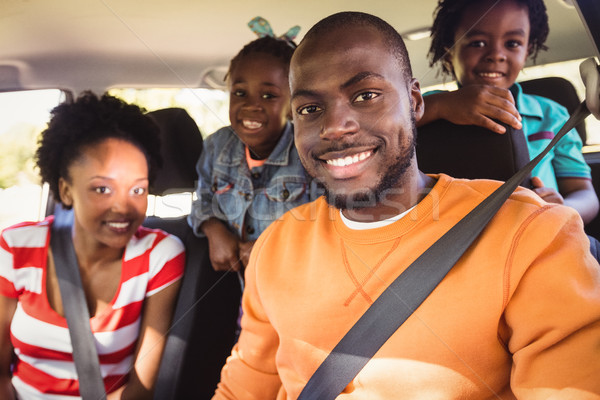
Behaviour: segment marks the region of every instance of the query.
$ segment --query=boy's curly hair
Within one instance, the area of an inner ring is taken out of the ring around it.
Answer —
[[[230,62],[229,68],[225,77],[226,81],[232,72],[243,58],[251,54],[260,53],[271,55],[281,60],[284,66],[289,69],[290,61],[297,45],[294,41],[280,39],[269,36],[266,36],[255,40],[245,45]]]
[[[48,183],[55,200],[62,204],[58,188],[59,177],[71,181],[68,170],[74,161],[81,157],[85,147],[94,145],[108,138],[117,138],[130,142],[141,150],[147,158],[150,184],[155,177],[158,169],[162,164],[160,149],[159,129],[150,117],[146,116],[141,108],[135,105],[126,103],[120,99],[106,94],[100,97],[89,91],[85,91],[74,103],[63,103],[54,108],[51,113],[51,118],[46,129],[41,133],[35,157],[42,181]]]
[[[456,30],[465,9],[475,3],[482,0],[439,0],[438,5],[434,13],[434,20],[431,35],[431,45],[428,54],[431,67],[446,56],[447,50],[454,46],[454,38]],[[514,0],[519,4],[527,7],[529,16],[530,26],[530,34],[529,39],[530,55],[535,63],[539,50],[548,50],[544,44],[547,38],[549,31],[548,18],[545,6],[543,0]],[[442,74],[447,74],[452,75],[452,71],[449,66],[441,62]]]

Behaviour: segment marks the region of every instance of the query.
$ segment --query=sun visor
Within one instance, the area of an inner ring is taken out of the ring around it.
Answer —
[[[19,69],[13,65],[0,65],[0,90],[2,91],[20,89],[22,88]]]

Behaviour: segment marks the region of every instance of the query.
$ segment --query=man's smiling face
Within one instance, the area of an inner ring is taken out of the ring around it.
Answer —
[[[340,209],[354,208],[350,204],[360,201],[375,200],[376,204],[371,203],[366,207],[375,207],[385,199],[393,200],[398,197],[405,179],[418,173],[414,151],[415,119],[422,116],[422,99],[417,81],[408,77],[399,61],[376,29],[368,26],[339,28],[327,34],[327,38],[312,38],[299,46],[292,60],[290,79],[296,145],[302,162],[309,174],[321,182],[326,188],[328,201]]]

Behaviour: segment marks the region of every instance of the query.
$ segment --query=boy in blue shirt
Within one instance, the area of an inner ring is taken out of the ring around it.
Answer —
[[[524,94],[516,79],[530,54],[535,60],[538,51],[547,49],[544,45],[549,30],[546,10],[542,0],[440,0],[438,6],[432,30],[432,42],[430,50],[431,65],[440,62],[443,72],[454,76],[459,86],[459,90],[448,92],[433,92],[425,95],[425,114],[419,126],[438,119],[446,119],[456,124],[479,125],[503,134],[505,129],[492,119],[501,121],[517,129],[523,129],[531,158],[537,156],[545,147],[568,118],[569,114],[564,107],[544,97]],[[532,173],[533,190],[546,201],[571,206],[577,210],[585,223],[590,222],[598,212],[599,204],[591,180],[590,167],[586,164],[581,152],[582,142],[576,131],[572,129],[536,167]]]

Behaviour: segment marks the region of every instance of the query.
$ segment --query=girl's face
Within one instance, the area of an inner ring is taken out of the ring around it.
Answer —
[[[69,179],[59,178],[59,189],[62,202],[73,207],[75,217],[74,230],[77,239],[93,248],[106,247],[121,249],[125,247],[134,233],[144,220],[147,206],[148,178],[148,169],[146,157],[139,148],[124,139],[108,138],[92,146],[84,147],[81,156],[68,167]]]
[[[516,80],[526,61],[529,51],[530,20],[527,7],[512,0],[503,0],[499,1],[485,1],[473,3],[470,7],[465,10],[455,32],[454,41],[455,45],[449,52],[445,61],[450,63],[457,81],[464,86],[472,84],[485,84],[508,89]]]
[[[267,158],[277,143],[290,116],[290,96],[287,67],[282,61],[275,57],[264,53],[253,53],[242,58],[231,72],[229,77],[230,97],[229,115],[231,124],[238,137],[249,147],[250,151],[262,158]]]

